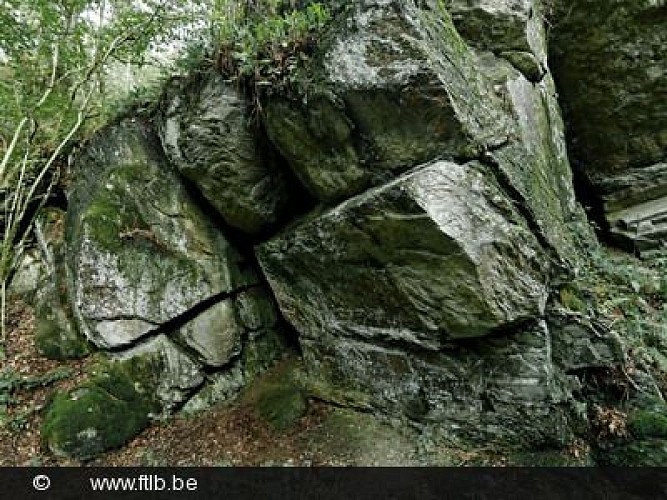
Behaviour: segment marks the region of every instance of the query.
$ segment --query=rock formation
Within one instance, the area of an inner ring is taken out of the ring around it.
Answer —
[[[569,144],[573,163],[592,184],[591,196],[600,200],[610,232],[627,248],[645,252],[663,247],[665,240],[665,216],[667,208],[667,165],[665,152],[667,148],[667,65],[664,47],[667,43],[667,5],[657,0],[598,2],[593,1],[579,2],[564,0],[559,3],[551,43],[551,62],[557,79],[561,103],[569,126]]]
[[[576,275],[593,239],[575,196],[559,102],[550,66],[555,58],[561,103],[565,106],[571,152],[593,182],[615,232],[636,241],[661,242],[665,137],[663,100],[657,99],[665,75],[658,52],[664,43],[664,6],[658,2],[616,2],[609,17],[602,2],[580,2],[554,27],[549,58],[545,7],[540,0],[363,1],[329,3],[336,14],[310,59],[297,70],[291,85],[260,96],[261,113],[255,116],[247,96],[211,69],[170,83],[155,115],[127,118],[104,129],[86,144],[74,165],[65,220],[63,282],[75,339],[102,351],[112,360],[100,376],[57,398],[46,416],[45,439],[54,452],[87,458],[120,444],[155,418],[188,406],[195,408],[232,395],[273,361],[294,338],[305,365],[307,393],[323,400],[446,432],[457,439],[527,448],[567,446],[589,420],[582,408],[581,372],[612,367],[624,358],[622,340],[575,317],[558,314],[555,278]],[[121,413],[134,409],[121,429],[112,429],[108,414],[97,421],[85,411]],[[622,4],[633,20],[621,27]],[[592,22],[598,27],[590,33],[580,27]]]

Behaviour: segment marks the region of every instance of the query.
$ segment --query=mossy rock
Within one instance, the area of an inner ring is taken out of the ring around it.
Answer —
[[[35,343],[38,351],[44,356],[50,359],[62,360],[65,359],[77,359],[85,357],[90,351],[89,346],[85,339],[68,329],[64,329],[57,321],[45,318],[38,318],[36,326]]]
[[[267,422],[276,430],[284,430],[294,425],[300,418],[304,416],[307,410],[307,401],[304,394],[300,388],[294,385],[271,384],[266,386],[260,394],[256,404],[257,411],[261,418]]]
[[[647,440],[636,441],[617,447],[610,451],[599,452],[598,462],[603,465],[612,466],[663,466],[667,465],[667,440],[661,439],[645,439]]]
[[[297,359],[288,359],[258,377],[245,393],[244,398],[254,409],[258,416],[276,430],[283,431],[294,425],[302,417],[307,413],[308,403],[305,391],[302,386],[299,375],[300,365]]]
[[[130,359],[126,361],[105,364],[99,373],[80,387],[66,393],[62,392],[57,393],[48,408],[41,429],[43,442],[56,455],[72,457],[83,460],[92,458],[107,450],[121,446],[149,424],[151,414],[159,411],[159,404],[153,395],[154,391],[156,367],[151,360]]]
[[[667,407],[663,406],[637,410],[630,413],[628,420],[628,427],[632,434],[637,438],[646,438],[650,437],[659,438],[667,438]]]
[[[278,360],[285,355],[288,351],[284,334],[279,328],[273,328],[262,332],[252,332],[247,341],[242,354],[244,376],[248,382],[252,380],[270,367]]]

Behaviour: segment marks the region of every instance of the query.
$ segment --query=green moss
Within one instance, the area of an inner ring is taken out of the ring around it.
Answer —
[[[662,407],[662,411],[648,410],[644,409],[635,411],[630,414],[628,418],[628,428],[635,437],[640,438],[652,437],[663,438],[667,438],[667,411]]]
[[[667,440],[654,439],[638,441],[617,447],[612,450],[605,450],[599,454],[598,461],[601,465],[614,466],[667,466]]]
[[[284,430],[295,424],[307,412],[307,401],[301,389],[294,385],[270,384],[265,386],[261,392],[257,401],[256,406],[259,416],[266,421],[277,430]]]
[[[100,182],[101,185],[93,201],[82,215],[82,221],[89,229],[93,240],[104,249],[113,252],[119,251],[123,245],[121,233],[135,229],[147,229],[145,222],[141,219],[139,210],[133,209],[132,204],[128,204],[124,194],[125,186],[131,186],[137,179],[133,180],[132,171],[142,167],[136,166],[124,166],[113,170],[113,174],[120,174],[121,179],[128,175],[128,180],[113,179],[112,188],[108,189],[105,182]]]
[[[127,361],[105,364],[97,375],[78,388],[66,393],[57,393],[48,408],[42,426],[42,439],[54,453],[84,459],[89,459],[105,451],[122,445],[149,424],[151,414],[159,410],[159,404],[153,395],[156,382],[156,367],[153,361],[133,359]]]
[[[297,359],[293,358],[284,361],[257,378],[251,386],[245,391],[244,400],[254,408],[258,416],[276,430],[284,430],[295,424],[306,413],[308,405],[305,392],[300,381],[300,373],[301,365]]]
[[[76,359],[84,357],[90,352],[89,346],[85,339],[71,331],[65,331],[57,321],[50,319],[42,318],[38,318],[36,324],[35,343],[38,350],[42,355],[50,359],[55,359],[59,360],[68,359]]]
[[[580,293],[576,288],[569,286],[565,286],[560,289],[559,295],[560,301],[565,308],[571,311],[585,313],[588,309],[586,302],[580,297]]]

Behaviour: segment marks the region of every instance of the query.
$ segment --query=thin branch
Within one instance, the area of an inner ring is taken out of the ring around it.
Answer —
[[[30,118],[29,116],[24,116],[21,120],[16,128],[9,147],[7,149],[0,164],[0,186],[4,186],[6,179],[10,176],[6,175],[6,170],[19,138]],[[33,110],[33,112],[41,107],[46,101],[54,89],[56,81],[57,69],[59,62],[59,46],[54,43],[53,51],[51,76],[48,84],[40,99],[36,104]]]

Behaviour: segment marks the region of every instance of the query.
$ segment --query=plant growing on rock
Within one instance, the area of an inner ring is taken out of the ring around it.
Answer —
[[[331,19],[331,12],[320,2],[306,2],[306,6],[300,9],[296,8],[298,2],[279,0],[266,0],[255,2],[242,2],[226,0],[217,1],[212,23],[214,35],[217,45],[216,65],[224,75],[245,85],[253,96],[257,96],[278,86],[288,83],[289,77],[303,60],[307,60],[315,44],[317,34],[321,32]],[[260,110],[258,98],[253,100],[258,111]]]

